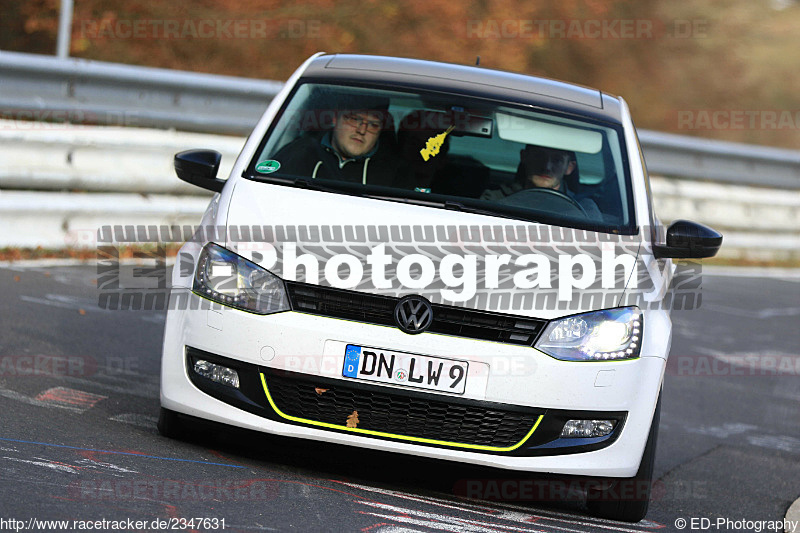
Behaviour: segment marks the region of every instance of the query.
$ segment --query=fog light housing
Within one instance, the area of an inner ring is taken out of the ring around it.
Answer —
[[[561,438],[583,438],[602,437],[607,436],[613,432],[616,420],[568,420],[564,426],[561,433]]]
[[[239,389],[239,378],[236,370],[201,359],[195,362],[193,366],[194,372],[198,375],[206,378],[218,383],[235,388]]]

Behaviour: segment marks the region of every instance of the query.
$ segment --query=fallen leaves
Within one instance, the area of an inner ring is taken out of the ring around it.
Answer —
[[[355,428],[358,426],[359,422],[358,413],[357,411],[352,411],[354,412],[347,417],[346,427],[351,428]]]

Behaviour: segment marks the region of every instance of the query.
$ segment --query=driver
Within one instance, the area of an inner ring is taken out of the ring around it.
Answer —
[[[486,190],[480,198],[484,200],[497,201],[526,189],[536,188],[551,189],[567,196],[578,203],[590,218],[602,218],[599,209],[594,201],[586,197],[580,198],[567,186],[568,182],[577,182],[577,162],[574,152],[570,151],[531,145],[527,145],[520,152],[520,162],[514,181],[508,184],[501,185],[499,189]]]

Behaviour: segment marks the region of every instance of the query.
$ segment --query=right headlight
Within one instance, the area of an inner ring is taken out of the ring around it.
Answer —
[[[630,359],[639,357],[643,327],[641,310],[636,306],[597,311],[571,316],[555,320],[549,323],[534,347],[557,359],[571,361],[586,361]]]
[[[227,306],[262,314],[267,314],[290,310],[284,283],[279,277],[254,263],[214,243],[210,243],[205,246],[200,255],[193,283],[193,291],[199,295]]]

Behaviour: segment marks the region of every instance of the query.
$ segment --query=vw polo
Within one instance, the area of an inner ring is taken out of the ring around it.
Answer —
[[[600,516],[635,522],[646,515],[655,454],[663,378],[671,340],[670,310],[679,299],[672,289],[673,259],[714,256],[723,238],[708,227],[681,220],[664,229],[654,213],[645,163],[626,101],[600,91],[551,80],[473,67],[385,57],[316,54],[292,75],[257,124],[226,180],[217,176],[221,155],[213,150],[191,150],[174,157],[178,177],[216,193],[193,239],[182,247],[174,273],[162,355],[160,433],[174,437],[197,418],[268,433],[521,471],[592,477],[587,493],[588,509]],[[618,487],[633,480],[643,487],[636,497]]]

